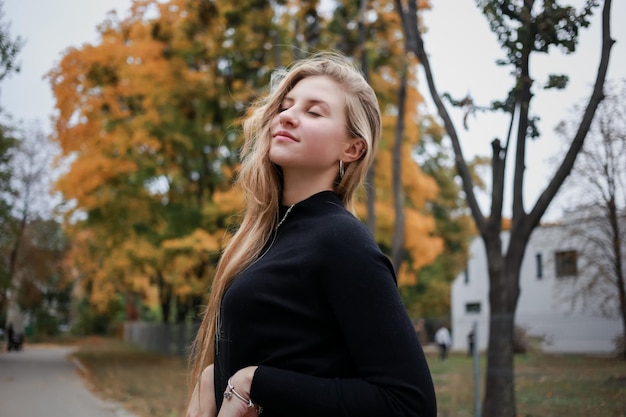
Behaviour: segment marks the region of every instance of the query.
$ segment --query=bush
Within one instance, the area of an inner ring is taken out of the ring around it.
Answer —
[[[106,312],[98,312],[91,306],[87,300],[82,300],[77,307],[78,315],[78,320],[72,325],[72,333],[78,335],[113,335],[119,326],[123,322],[125,315],[125,310],[123,304],[117,301],[111,302]]]
[[[514,354],[526,354],[528,350],[528,344],[527,331],[523,327],[515,326],[514,330],[513,349]]]
[[[623,334],[614,338],[614,342],[616,354],[617,356],[622,358],[626,358],[626,338]]]
[[[44,336],[54,336],[58,333],[58,329],[59,323],[57,318],[44,311],[40,311],[35,317],[36,323],[35,330],[37,335]]]

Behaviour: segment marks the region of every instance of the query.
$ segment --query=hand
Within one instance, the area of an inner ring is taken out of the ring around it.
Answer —
[[[254,407],[250,407],[243,401],[233,396],[229,399],[224,399],[222,406],[217,417],[258,417],[258,410]],[[237,392],[249,400],[250,397],[250,390],[254,373],[258,367],[252,366],[237,371],[231,378],[231,382]]]
[[[218,415],[218,417],[259,417],[257,408],[253,407],[248,407],[246,403],[236,398],[230,398],[229,400],[224,399]]]
[[[217,409],[214,390],[214,366],[211,365],[204,369],[200,376],[199,380],[194,388],[187,410],[187,417],[217,417]]]

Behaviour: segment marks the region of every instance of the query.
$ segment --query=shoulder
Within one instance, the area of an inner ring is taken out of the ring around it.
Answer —
[[[370,231],[364,223],[342,207],[342,208],[328,212],[320,219],[318,233],[319,242],[328,248],[336,249],[351,250],[370,248],[368,250],[379,250],[374,238]]]
[[[315,236],[316,257],[329,269],[328,276],[341,275],[343,281],[349,281],[353,278],[365,282],[370,279],[378,279],[382,277],[391,277],[395,283],[395,275],[388,257],[382,252],[369,229],[365,224],[349,212],[344,210],[325,214],[324,219],[314,233]]]
[[[341,200],[332,192],[327,191],[321,192],[298,204],[294,208],[292,212],[292,219],[291,223],[313,240],[326,244],[331,244],[337,241],[341,241],[349,237],[357,238],[361,241],[375,242],[368,228],[363,223],[344,207]],[[298,223],[301,227],[297,227]]]
[[[294,232],[294,242],[310,256],[315,258],[316,264],[323,265],[336,271],[346,268],[356,271],[362,268],[366,269],[374,264],[386,269],[390,269],[387,258],[379,248],[372,234],[366,225],[344,207],[341,201],[332,192],[323,192],[312,197],[300,205],[295,207],[292,212],[293,216],[286,229]]]

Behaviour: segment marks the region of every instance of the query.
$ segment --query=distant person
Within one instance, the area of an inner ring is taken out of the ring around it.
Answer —
[[[474,347],[475,339],[474,330],[471,330],[467,337],[468,347],[468,356],[472,356],[474,351]]]
[[[439,350],[439,357],[443,362],[447,357],[448,351],[451,344],[451,336],[449,331],[444,325],[437,330],[435,334],[435,341],[438,346]]]
[[[23,316],[16,303],[10,303],[7,315],[5,328],[7,329],[7,351],[17,351],[22,349],[24,341],[24,323]]]

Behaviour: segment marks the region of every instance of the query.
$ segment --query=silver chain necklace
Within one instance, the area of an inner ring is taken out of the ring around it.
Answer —
[[[288,208],[282,218],[276,226],[274,230],[276,231],[284,222],[291,211],[295,205],[295,203]]]

